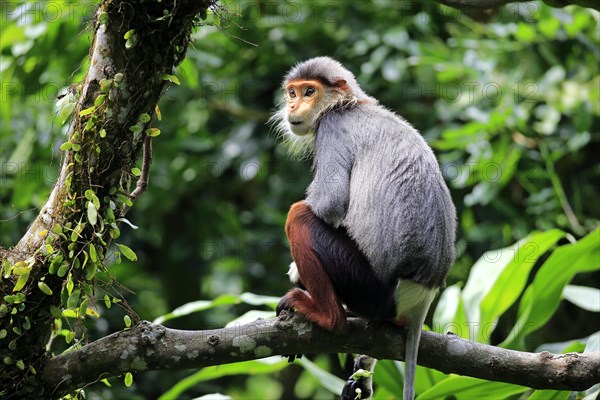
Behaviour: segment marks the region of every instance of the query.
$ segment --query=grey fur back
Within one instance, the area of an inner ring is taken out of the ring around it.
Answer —
[[[378,276],[383,280],[406,279],[431,287],[443,286],[449,269],[454,260],[456,217],[455,209],[433,152],[419,133],[407,122],[378,104],[360,104],[330,111],[321,118],[315,139],[314,179],[307,191],[307,201],[317,216],[334,226],[344,227],[366,255]]]

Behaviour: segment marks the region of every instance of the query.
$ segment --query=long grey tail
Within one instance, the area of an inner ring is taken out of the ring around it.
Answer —
[[[421,320],[410,322],[406,327],[405,361],[405,371],[403,395],[403,400],[414,400],[414,385],[417,362],[418,350],[421,334],[421,330],[425,316],[423,316]]]

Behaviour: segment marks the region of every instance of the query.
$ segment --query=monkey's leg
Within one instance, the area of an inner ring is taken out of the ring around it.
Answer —
[[[291,208],[286,223],[286,232],[290,245],[292,257],[295,262],[299,279],[306,290],[297,288],[290,291],[282,298],[277,308],[277,314],[284,309],[295,309],[308,319],[329,330],[336,330],[344,327],[346,323],[345,313],[329,276],[316,250],[314,241],[316,232],[329,226],[317,218],[305,202],[296,202]]]
[[[341,400],[354,400],[359,399],[363,400],[368,399],[372,396],[373,392],[372,383],[372,374],[377,360],[369,356],[363,355],[358,355],[355,360],[353,368],[353,373],[344,386],[341,396]]]

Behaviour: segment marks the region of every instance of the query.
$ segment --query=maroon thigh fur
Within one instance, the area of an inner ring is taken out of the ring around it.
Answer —
[[[366,258],[343,228],[334,228],[315,216],[309,206],[304,202],[298,202],[291,207],[286,224],[286,231],[290,244],[292,256],[296,264],[302,288],[292,289],[280,302],[278,309],[295,309],[312,321],[327,329],[332,330],[343,327],[347,321],[341,303],[346,305],[351,312],[369,319],[385,319],[390,320],[394,318],[396,309],[394,293],[397,281],[391,282],[383,282],[377,278]]]
[[[286,223],[286,232],[290,245],[292,257],[295,261],[302,284],[307,290],[296,288],[287,293],[280,303],[280,308],[293,308],[310,320],[316,323],[325,329],[332,330],[343,328],[346,322],[345,314],[341,303],[337,297],[331,281],[324,268],[311,240],[311,223],[316,218],[308,206],[303,202],[296,202],[291,208]]]

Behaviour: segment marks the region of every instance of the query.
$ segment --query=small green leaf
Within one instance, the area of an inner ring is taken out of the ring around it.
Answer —
[[[57,275],[60,277],[64,277],[67,273],[69,269],[69,265],[65,263],[58,268]]]
[[[63,256],[62,255],[58,255],[51,263],[49,267],[49,273],[52,274],[56,274],[57,270],[58,272],[59,267],[63,260]]]
[[[45,282],[39,281],[38,283],[38,287],[44,294],[48,295],[52,295],[53,293],[53,292]]]
[[[64,309],[62,312],[62,316],[66,318],[77,318],[77,312],[73,309]]]
[[[177,85],[180,85],[180,82],[176,75],[166,74],[161,77],[164,81],[165,80],[169,81]]]
[[[99,25],[102,25],[107,23],[108,21],[108,14],[104,11],[100,13],[98,17],[98,21]]]
[[[83,230],[85,226],[85,224],[80,222],[73,230],[71,233],[71,242],[76,242],[80,234]]]
[[[97,222],[97,211],[94,205],[91,201],[88,201],[87,206],[87,216],[88,220],[92,226],[95,226]]]
[[[125,375],[124,379],[124,383],[126,387],[130,387],[133,382],[133,377],[131,373],[129,372],[128,371]]]
[[[64,336],[65,337],[65,341],[68,345],[75,337],[75,333],[72,331],[67,331]]]
[[[89,250],[89,253],[91,261],[95,263],[97,260],[97,253],[95,247],[91,242],[88,246]]]
[[[138,37],[134,36],[132,37],[126,41],[125,46],[126,49],[129,49],[133,47],[137,44],[137,38]]]
[[[0,339],[4,339],[7,335],[8,333],[6,329],[2,329],[1,331],[0,329]]]
[[[135,29],[132,29],[128,31],[124,34],[124,39],[126,39],[126,40],[131,38],[135,33]]]
[[[101,79],[99,83],[101,92],[106,93],[109,91],[112,85],[112,80],[104,78],[102,79]]]
[[[22,360],[18,360],[16,363],[17,368],[21,370],[24,370],[25,368],[24,362]]]
[[[155,128],[150,128],[145,131],[146,134],[151,137],[155,137],[159,136],[161,132],[159,129]]]
[[[13,267],[12,272],[14,275],[19,276],[26,274],[28,274],[31,272],[32,268],[31,266],[24,265],[20,263],[18,263]]]
[[[83,300],[79,308],[79,315],[80,317],[84,317],[86,314],[87,309],[88,305],[89,302],[87,298]]]
[[[94,263],[90,263],[86,268],[86,280],[90,280],[94,278],[97,270],[97,265]]]
[[[139,121],[143,123],[146,123],[150,121],[151,119],[150,115],[146,113],[144,113],[139,116]]]
[[[99,133],[99,135],[101,138],[105,138],[106,136],[106,130],[103,128],[102,128]]]
[[[134,133],[139,133],[142,129],[143,128],[138,125],[134,125],[130,127],[129,126],[129,130]]]
[[[118,244],[118,247],[120,251],[125,257],[131,261],[137,261],[137,256],[133,250],[127,246],[126,245]]]
[[[81,117],[86,116],[91,114],[95,111],[96,107],[94,106],[91,107],[80,111],[79,116]]]
[[[124,316],[124,321],[125,325],[127,328],[131,327],[132,322],[130,317],[127,315]]]
[[[107,309],[110,309],[112,304],[109,296],[105,294],[104,297],[104,302]]]
[[[75,108],[76,104],[76,100],[74,94],[68,93],[61,98],[57,102],[57,107],[59,111],[59,115],[62,125],[65,124],[72,114]]]
[[[58,224],[54,224],[51,229],[53,233],[57,234],[61,234],[63,232],[62,227]]]
[[[80,144],[74,143],[73,142],[71,146],[74,152],[75,150],[76,152],[80,150],[81,148]]]
[[[74,291],[73,292],[68,298],[67,303],[67,307],[72,308],[76,307],[79,303],[80,296],[81,292],[79,289]]]
[[[94,106],[97,107],[103,104],[105,100],[106,95],[99,95],[96,99],[94,103]]]
[[[50,307],[50,312],[52,316],[53,317],[57,319],[63,318],[62,317],[62,313],[60,309],[56,306],[52,305]]]
[[[90,131],[94,125],[95,123],[94,117],[92,116],[88,121],[85,126],[84,129],[84,131]]]
[[[10,263],[8,260],[4,259],[2,261],[2,269],[0,279],[1,281],[1,278],[7,278],[10,276],[10,272],[12,268]]]
[[[20,275],[13,289],[13,292],[16,292],[21,290],[26,284],[29,278],[30,274],[29,273],[25,273],[27,274]]]
[[[63,151],[67,151],[71,149],[72,145],[72,143],[70,142],[65,142],[60,146],[60,150]]]
[[[74,283],[72,279],[72,275],[70,273],[69,276],[67,278],[66,289],[67,287],[67,293],[70,295],[73,291],[74,287]]]
[[[141,174],[141,170],[139,168],[135,167],[131,169],[131,171],[134,176],[139,177]]]

